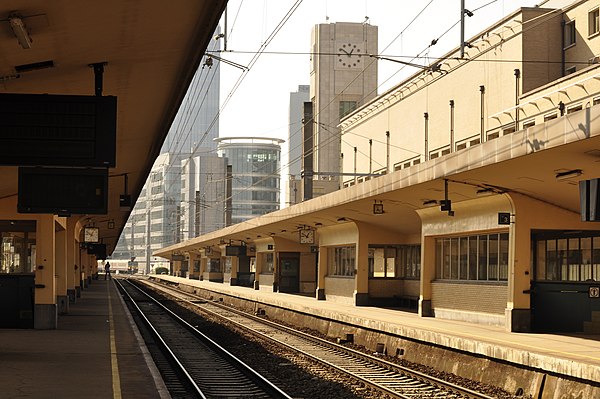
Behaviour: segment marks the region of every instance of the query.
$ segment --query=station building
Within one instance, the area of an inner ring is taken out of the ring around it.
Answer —
[[[600,228],[595,215],[598,190],[594,179],[599,177],[600,91],[600,30],[597,3],[580,0],[563,9],[522,8],[467,41],[462,58],[459,47],[341,120],[341,146],[344,157],[343,170],[356,173],[341,190],[157,251],[158,256],[184,255],[201,263],[200,273],[189,277],[236,283],[236,263],[246,256],[253,266],[254,288],[314,295],[316,300],[404,308],[423,315],[506,327],[507,331],[599,332]],[[207,263],[232,264],[228,270],[206,272]]]

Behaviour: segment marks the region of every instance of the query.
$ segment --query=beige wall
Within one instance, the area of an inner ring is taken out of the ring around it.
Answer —
[[[576,65],[577,70],[587,67],[581,64],[581,62],[586,62],[592,57],[600,55],[600,41],[598,40],[599,34],[597,33],[590,36],[589,32],[588,15],[591,10],[598,8],[599,5],[597,1],[587,1],[566,11],[564,17],[565,21],[575,21],[575,24],[577,32],[576,43],[565,50],[566,63],[564,67],[569,68]]]
[[[476,47],[466,50],[466,61],[448,59],[442,63],[443,74],[424,71],[418,73],[342,121],[343,172],[369,173],[387,169],[387,154],[386,131],[390,137],[389,163],[391,171],[423,161],[430,156],[442,155],[442,151],[453,151],[461,144],[472,145],[480,138],[482,97],[480,87],[485,86],[483,105],[484,142],[489,134],[503,135],[503,130],[514,127],[517,114],[517,94],[519,104],[525,104],[519,110],[517,130],[521,130],[523,121],[537,116],[536,123],[542,123],[544,114],[557,109],[560,100],[569,106],[585,98],[591,99],[590,93],[600,93],[600,82],[596,79],[587,79],[585,90],[578,86],[571,87],[567,95],[556,90],[554,84],[544,92],[539,89],[561,77],[561,12],[531,8],[512,15],[469,41]],[[575,60],[588,59],[590,53],[600,54],[600,40],[595,36],[567,50],[566,58]],[[565,78],[564,87],[599,71],[593,66],[588,68],[585,76],[578,74]],[[577,19],[585,19],[585,28],[587,33],[587,12],[593,2],[588,2],[570,13],[581,14]],[[451,143],[451,115],[450,100],[454,101],[453,143]],[[514,69],[518,68],[522,72],[518,92]],[[551,90],[550,100],[541,101],[528,105],[533,97],[546,98]],[[428,141],[425,141],[425,111],[428,115]],[[345,178],[346,186],[365,178]],[[448,58],[456,57],[458,53],[448,53]],[[518,60],[535,60],[539,62],[523,62]]]
[[[350,277],[325,277],[326,285],[326,297],[328,301],[338,302],[353,305],[354,303],[354,299],[353,294],[354,290],[355,282],[354,278]]]

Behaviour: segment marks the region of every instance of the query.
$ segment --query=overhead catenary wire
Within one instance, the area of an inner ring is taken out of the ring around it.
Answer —
[[[551,63],[551,61],[535,60],[482,60],[474,59],[469,61],[474,62],[530,62]],[[279,52],[279,53],[284,54],[302,54],[300,53]],[[408,56],[396,56],[398,57],[411,58]],[[268,52],[263,51],[262,54],[267,54]],[[326,54],[318,54],[321,55],[328,55]],[[455,24],[454,23],[453,27],[457,25]],[[417,56],[418,60],[420,56]],[[305,54],[309,54],[311,53],[307,53]],[[289,165],[289,161],[287,165]],[[585,62],[580,62],[583,63]]]

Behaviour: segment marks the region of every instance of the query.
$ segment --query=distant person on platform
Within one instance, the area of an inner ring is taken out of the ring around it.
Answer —
[[[105,280],[111,278],[110,271],[110,263],[108,262],[107,261],[104,268],[105,270]]]

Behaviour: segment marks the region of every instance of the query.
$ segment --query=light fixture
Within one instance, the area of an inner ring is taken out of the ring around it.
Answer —
[[[337,219],[337,222],[345,222],[348,220],[344,217],[341,217]]]
[[[384,213],[384,211],[383,204],[381,200],[375,200],[375,202],[373,205],[373,214],[378,215],[380,215]]]
[[[431,205],[437,205],[438,203],[438,201],[434,199],[430,199],[428,200],[424,200],[423,203],[424,206]]]
[[[582,175],[583,173],[584,172],[580,169],[573,169],[575,170],[570,170],[556,173],[555,178],[560,181],[561,180],[565,180],[573,178],[575,178]]]
[[[12,13],[8,18],[9,23],[11,28],[19,43],[23,49],[30,49],[32,46],[32,40],[29,34],[21,16],[16,13]]]
[[[319,227],[323,226],[323,224],[319,222],[317,222],[316,224],[315,222],[315,227]]]
[[[465,8],[464,11],[465,14],[469,17],[473,17],[474,15],[474,13],[469,10]]]
[[[476,192],[477,197],[478,196],[482,196],[486,195],[493,194],[495,193],[494,189],[489,187],[484,187],[482,188],[478,188]]]

